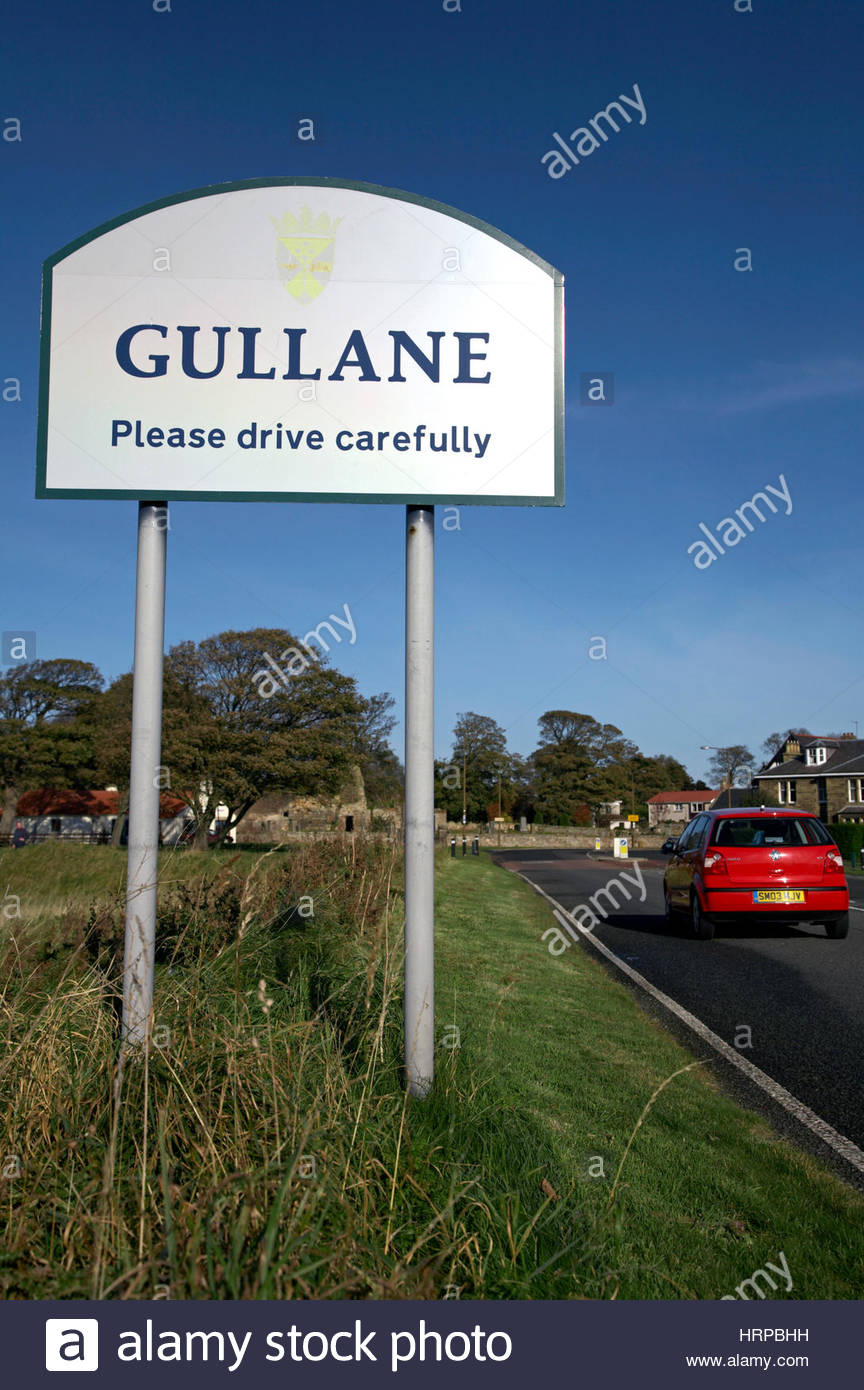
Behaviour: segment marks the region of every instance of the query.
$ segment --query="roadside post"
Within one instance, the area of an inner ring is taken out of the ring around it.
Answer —
[[[433,591],[434,575],[434,507],[407,508],[406,574],[405,835],[405,958],[404,1051],[408,1088],[415,1096],[426,1096],[434,1074],[434,625]]]
[[[153,1012],[164,632],[167,506],[172,500],[399,504],[406,509],[405,665],[405,1079],[411,1094],[425,1097],[434,1080],[434,526],[436,506],[564,506],[563,275],[539,256],[483,220],[423,196],[370,184],[311,176],[227,183],[181,192],[120,215],[66,245],[46,260],[43,269],[36,498],[135,500],[139,512],[123,1016],[123,1039],[147,1047]],[[291,681],[289,652],[268,654],[250,679],[261,699],[277,697]],[[463,752],[463,856],[467,843]]]
[[[161,737],[167,523],[167,504],[138,503],[138,530],[131,745],[123,985],[122,1036],[129,1043],[149,1043],[152,1015],[158,867]]]

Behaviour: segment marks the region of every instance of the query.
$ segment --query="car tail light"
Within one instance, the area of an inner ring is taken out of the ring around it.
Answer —
[[[711,851],[706,855],[704,863],[705,873],[715,875],[720,874],[728,876],[728,870],[724,856],[716,851]]]
[[[839,851],[835,850],[831,850],[826,853],[824,864],[824,874],[844,873],[843,858]]]

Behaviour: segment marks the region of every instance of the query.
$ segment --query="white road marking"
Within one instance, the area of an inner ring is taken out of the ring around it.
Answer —
[[[660,990],[618,956],[590,931],[586,930],[550,895],[521,872],[520,876],[553,906],[556,919],[572,935],[571,925],[575,928],[581,938],[587,940],[619,969],[680,1020],[727,1061],[735,1066],[797,1120],[864,1175],[864,1153],[850,1140],[837,1131],[779,1084],[729,1045],[698,1018]]]

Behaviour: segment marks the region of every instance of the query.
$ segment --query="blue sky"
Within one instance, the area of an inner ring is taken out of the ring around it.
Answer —
[[[565,272],[567,328],[567,504],[564,509],[462,508],[460,531],[437,531],[437,747],[444,755],[457,712],[473,708],[500,721],[514,751],[530,752],[543,711],[568,707],[617,725],[647,753],[674,753],[696,778],[706,771],[700,744],[748,743],[755,752],[768,731],[801,723],[816,731],[864,728],[864,651],[860,594],[862,346],[861,23],[850,0],[753,0],[753,13],[736,13],[732,0],[606,0],[603,5],[462,0],[462,12],[446,12],[441,0],[326,0],[306,10],[262,0],[172,0],[171,12],[154,12],[150,2],[51,4],[7,17],[0,117],[20,119],[22,140],[0,142],[3,303],[0,378],[20,378],[22,401],[0,403],[3,630],[35,630],[38,655],[87,658],[111,678],[131,668],[136,512],[134,502],[34,500],[41,261],[108,218],[183,189],[258,176],[319,175],[399,187],[454,206],[496,225]],[[166,643],[229,629],[278,625],[302,633],[349,602],[358,638],[333,654],[366,693],[386,689],[402,700],[404,510],[398,506],[235,504],[174,503],[169,541]],[[549,177],[540,156],[637,83],[647,112],[558,180]],[[687,546],[782,474],[792,501],[702,571]],[[579,405],[580,373],[614,372],[612,407]],[[314,145],[291,138],[300,115],[317,121]],[[752,272],[733,269],[741,247],[752,252]],[[591,660],[588,645],[604,637],[608,659]]]

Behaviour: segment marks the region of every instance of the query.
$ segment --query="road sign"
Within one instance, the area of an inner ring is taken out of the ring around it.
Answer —
[[[161,719],[167,505],[171,499],[406,503],[405,1065],[409,1090],[424,1096],[432,1083],[434,1046],[433,859],[433,553],[435,504],[564,505],[563,276],[535,253],[474,216],[422,197],[376,185],[303,177],[224,184],[180,193],[115,218],[52,255],[44,266],[36,496],[48,498],[137,498],[139,515],[123,1022],[124,1040],[148,1043],[152,1026]]]
[[[638,814],[628,814],[627,819],[630,822],[638,822],[640,818]]]
[[[563,505],[563,277],[537,255],[475,217],[403,191],[335,180],[299,178],[218,185],[181,193],[121,216],[64,247],[44,264],[37,496],[158,498]]]

